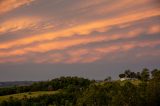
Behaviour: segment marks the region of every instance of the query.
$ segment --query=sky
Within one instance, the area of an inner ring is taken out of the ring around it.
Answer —
[[[118,75],[128,69],[135,72],[140,71],[144,68],[148,68],[151,70],[155,68],[160,68],[160,0],[137,0],[139,1],[131,0],[0,0],[0,81],[45,80],[56,78],[62,76],[77,76],[91,79],[102,80],[109,76],[110,76],[114,79],[118,79]]]

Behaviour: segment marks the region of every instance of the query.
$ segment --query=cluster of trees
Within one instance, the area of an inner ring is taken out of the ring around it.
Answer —
[[[40,91],[49,91],[53,90],[64,89],[70,86],[74,86],[81,87],[87,86],[92,82],[94,82],[87,79],[75,77],[59,77],[61,78],[52,79],[54,80],[48,81],[36,82],[29,86],[18,86],[10,87],[0,88],[0,96],[12,94],[27,92]]]
[[[149,69],[145,68],[141,71],[143,72],[136,72],[138,73],[134,72],[130,71],[131,70],[126,70],[124,73],[120,74],[119,75],[120,78],[125,78],[136,79],[144,81],[148,81],[153,75],[154,78],[154,74],[158,72],[160,70],[156,69],[152,70],[150,74],[150,72]]]
[[[55,85],[59,86],[60,87],[53,86],[57,88],[54,89],[60,89],[62,90],[58,93],[50,95],[42,95],[38,97],[27,98],[25,97],[21,100],[19,100],[15,98],[11,98],[7,101],[3,101],[0,105],[1,106],[160,106],[160,70],[154,69],[156,70],[151,71],[151,74],[147,80],[142,80],[143,75],[144,76],[148,76],[148,74],[141,74],[147,71],[144,71],[140,72],[141,79],[138,84],[136,84],[132,81],[129,80],[122,83],[121,81],[109,81],[99,82],[99,83],[85,79],[81,78],[63,77],[59,79],[55,79],[51,81]],[[48,85],[45,87],[48,88]],[[59,82],[58,84],[56,83]]]

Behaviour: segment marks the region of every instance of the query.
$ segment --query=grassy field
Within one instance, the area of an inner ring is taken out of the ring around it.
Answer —
[[[130,82],[135,85],[139,85],[141,82],[140,80],[128,80],[122,81],[118,80],[120,81],[116,81],[120,83],[120,85],[124,85],[126,82]]]
[[[12,97],[14,98],[21,99],[25,97],[27,98],[32,97],[39,97],[37,96],[48,94],[49,95],[50,94],[54,94],[60,92],[58,91],[38,91],[36,92],[32,92],[22,93],[14,94],[10,95],[0,96],[0,102],[4,100],[7,100]]]
[[[117,81],[113,81],[111,82],[116,82],[123,86],[126,82],[130,82],[135,85],[139,85],[142,81],[138,80],[123,80],[125,81],[115,80]],[[97,85],[103,85],[107,83],[108,82],[103,81],[101,82],[94,83]]]

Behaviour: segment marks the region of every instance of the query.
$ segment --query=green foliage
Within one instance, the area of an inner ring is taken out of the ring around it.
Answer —
[[[21,93],[27,92],[42,91],[49,91],[61,89],[64,89],[71,85],[74,85],[80,87],[88,86],[91,82],[90,80],[82,78],[74,77],[60,77],[62,78],[57,78],[50,81],[45,81],[33,83],[31,86],[17,86],[5,88],[0,88],[0,96],[12,94]]]
[[[150,74],[148,69],[144,69],[142,72],[134,73],[128,70],[124,73],[130,78],[131,78],[136,75],[136,79],[140,79],[142,80],[136,80],[116,81],[110,81],[106,80],[102,82],[91,81],[86,79],[74,77],[63,77],[54,79],[50,81],[36,83],[30,86],[29,93],[20,93],[16,94],[6,95],[7,99],[3,99],[0,103],[0,106],[160,106],[160,70],[156,69],[151,72],[151,77],[150,79]],[[21,88],[15,87],[11,88],[6,88],[10,94],[13,89],[20,92]],[[30,92],[36,90],[38,90],[36,91],[43,90],[39,92],[47,92],[49,93],[43,93],[43,95],[38,94],[38,93],[38,91],[36,95],[35,92]],[[5,91],[5,88],[1,89],[1,90]],[[55,91],[50,91],[53,90],[58,90],[57,92]],[[24,89],[28,89],[29,87],[25,88],[24,86]],[[49,90],[47,91],[42,91],[44,90]],[[14,96],[16,95],[21,95],[19,96]],[[139,76],[138,78],[137,76],[138,74]],[[1,100],[2,96],[0,96]],[[32,96],[35,95],[37,96]]]
[[[141,80],[144,81],[148,81],[150,76],[149,72],[150,71],[146,68],[145,67],[141,73]]]
[[[119,77],[122,78],[129,78],[134,79],[132,78],[136,79],[140,79],[137,77],[139,77],[139,73],[132,72],[129,70],[125,70],[125,72],[121,74],[119,74]]]
[[[8,95],[0,96],[0,102],[4,100],[8,100],[12,98],[16,98],[20,100],[21,99],[26,99],[32,97],[37,97],[41,95],[50,94],[54,94],[60,92],[58,91],[39,91],[35,92],[23,93],[14,94]]]
[[[120,79],[121,78],[124,78],[125,76],[125,74],[119,74]]]
[[[111,81],[112,79],[109,75],[108,77],[103,80],[105,81]]]

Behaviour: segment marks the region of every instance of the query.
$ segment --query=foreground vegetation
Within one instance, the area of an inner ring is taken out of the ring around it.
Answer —
[[[36,97],[44,95],[49,95],[58,93],[60,91],[56,90],[58,91],[42,91],[32,92],[20,93],[16,94],[12,94],[8,95],[0,96],[0,102],[5,101],[3,100],[7,100],[7,101],[12,98],[15,98],[20,100],[26,98],[26,99],[29,98]]]
[[[150,72],[148,69],[143,69],[142,72],[135,73],[130,71],[131,70],[127,70],[123,73],[118,76],[121,78],[127,78],[127,80],[123,81],[112,81],[110,77],[106,78],[104,81],[98,82],[95,81],[82,78],[74,77],[63,77],[54,79],[50,81],[43,82],[39,82],[35,83],[30,86],[17,87],[1,88],[0,91],[0,97],[1,101],[0,102],[0,106],[160,106],[160,70],[155,69]],[[7,100],[2,98],[7,97]],[[18,96],[13,96],[15,95],[20,95]]]

